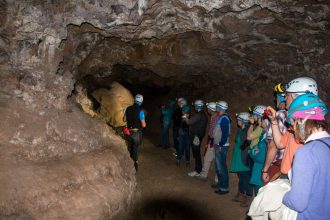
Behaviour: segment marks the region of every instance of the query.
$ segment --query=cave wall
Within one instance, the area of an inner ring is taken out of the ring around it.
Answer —
[[[76,82],[88,74],[98,77],[106,77],[123,72],[115,72],[115,65],[129,66],[138,72],[147,73],[138,75],[137,80],[149,84],[172,88],[173,95],[177,94],[214,100],[224,99],[228,101],[233,112],[245,110],[242,106],[259,103],[271,104],[271,90],[274,84],[304,75],[314,77],[319,83],[322,98],[329,104],[327,88],[330,65],[329,23],[330,17],[329,1],[325,0],[278,1],[272,0],[116,0],[45,1],[34,0],[0,0],[0,114],[2,118],[0,130],[1,143],[0,186],[0,218],[22,216],[34,219],[48,219],[52,218],[81,219],[82,215],[89,219],[111,217],[128,206],[134,197],[135,183],[133,167],[126,152],[123,140],[119,138],[102,122],[83,114],[70,98]]]

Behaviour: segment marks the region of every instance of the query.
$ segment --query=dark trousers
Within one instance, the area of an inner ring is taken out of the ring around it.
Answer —
[[[249,171],[245,171],[243,172],[239,172],[237,173],[239,180],[238,188],[239,192],[243,194],[248,196],[252,196],[253,194],[253,187],[249,182],[251,178],[251,172]]]
[[[173,124],[173,139],[174,147],[177,151],[178,150],[179,138],[179,127]]]
[[[199,173],[202,171],[202,164],[200,148],[200,144],[197,146],[193,144],[193,140],[191,140],[192,152],[193,156],[195,160],[195,170],[198,174]],[[200,139],[200,143],[202,140],[203,139]]]
[[[142,131],[131,131],[131,135],[129,136],[128,137],[128,150],[130,154],[130,156],[135,163],[138,161],[138,151],[140,144],[141,146],[142,138]]]
[[[188,134],[184,134],[179,136],[179,144],[177,154],[177,160],[181,160],[184,151],[185,159],[187,162],[190,161],[190,139]]]

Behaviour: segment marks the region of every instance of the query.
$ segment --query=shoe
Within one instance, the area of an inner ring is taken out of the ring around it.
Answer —
[[[193,177],[200,176],[200,173],[196,172],[197,171],[193,171],[189,173],[188,172],[188,176]]]
[[[177,157],[177,153],[174,152],[172,155],[176,157]]]
[[[194,176],[197,178],[201,180],[202,180],[206,181],[207,179],[207,178],[206,174],[201,172],[200,175],[201,176]]]
[[[220,195],[223,195],[229,193],[229,191],[225,191],[218,189],[219,190],[215,190],[214,192]]]
[[[240,202],[240,207],[249,207],[252,201],[252,196],[249,196],[243,195],[243,199],[241,203]]]
[[[180,160],[177,160],[176,162],[176,166],[180,166]]]
[[[232,201],[235,202],[242,202],[244,197],[244,195],[242,193],[238,192],[237,193],[233,198]]]

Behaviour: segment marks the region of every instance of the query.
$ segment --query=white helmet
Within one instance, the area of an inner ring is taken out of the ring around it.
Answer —
[[[228,108],[228,103],[224,101],[220,101],[216,103],[216,107],[224,111],[226,111]]]
[[[250,114],[247,112],[243,112],[239,113],[236,117],[238,121],[239,120],[246,124],[247,123],[249,123]]]
[[[262,118],[260,117],[262,117],[264,112],[266,108],[266,106],[262,105],[258,105],[254,107],[253,112],[252,114],[257,116],[258,117]]]
[[[135,103],[139,105],[142,105],[143,101],[143,95],[139,94],[138,93],[135,97]]]
[[[204,105],[204,102],[201,100],[195,100],[194,105],[195,109],[198,111],[202,109]]]
[[[216,103],[215,102],[211,102],[206,104],[207,108],[213,112],[217,111],[216,110]]]
[[[182,107],[187,105],[187,100],[184,98],[179,98],[178,100],[178,104],[182,109]]]
[[[318,88],[317,84],[315,80],[309,77],[301,77],[294,79],[287,84],[286,92],[289,93],[295,93],[300,95],[302,94],[309,93],[313,93],[314,95],[318,95]]]

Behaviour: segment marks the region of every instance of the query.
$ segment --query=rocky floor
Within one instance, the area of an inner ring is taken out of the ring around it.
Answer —
[[[238,203],[232,202],[231,199],[237,191],[237,179],[235,174],[230,174],[230,193],[222,196],[215,194],[211,186],[214,175],[214,168],[212,167],[209,177],[207,181],[202,181],[188,176],[187,173],[193,169],[193,162],[189,168],[182,163],[178,168],[175,163],[175,158],[172,149],[163,149],[156,147],[159,135],[158,129],[148,129],[144,137],[143,145],[140,150],[139,169],[137,175],[138,188],[140,196],[139,202],[136,204],[134,214],[129,218],[138,220],[153,219],[207,219],[211,220],[215,219],[219,220],[242,219],[246,219],[247,208],[241,208]]]

